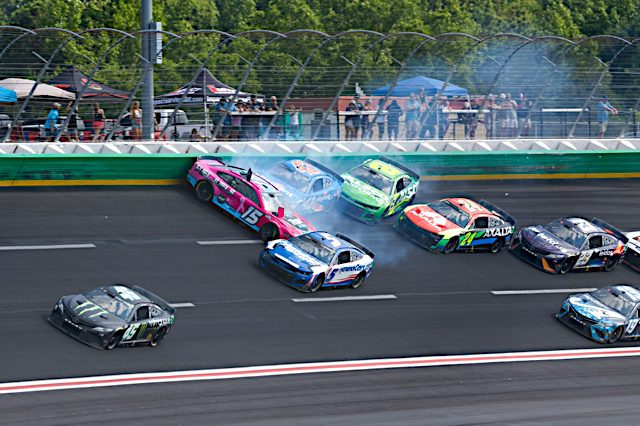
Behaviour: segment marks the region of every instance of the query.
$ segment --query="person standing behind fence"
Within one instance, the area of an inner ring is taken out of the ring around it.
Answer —
[[[355,100],[351,100],[349,104],[344,111],[348,113],[345,117],[344,126],[345,124],[345,135],[347,141],[356,139],[357,135],[356,127],[355,114],[358,110],[357,105]],[[359,126],[359,120],[358,122]]]
[[[68,115],[68,123],[67,127],[69,142],[79,142],[78,126],[77,119],[77,112],[73,110],[73,101],[70,101],[66,108],[66,111]]]
[[[419,116],[420,110],[420,104],[416,97],[416,93],[411,93],[408,101],[406,105],[406,139],[414,139],[417,135],[417,121]]]
[[[52,108],[49,112],[44,126],[45,128],[45,137],[47,141],[52,141],[56,137],[57,131],[56,127],[59,116],[59,111],[61,107],[60,103],[54,102]]]
[[[361,135],[361,140],[367,140],[371,138],[371,118],[368,112],[372,111],[371,99],[367,99],[363,105],[362,112],[367,112],[363,114],[360,119]]]
[[[289,137],[295,140],[298,140],[301,134],[300,117],[299,112],[301,111],[296,109],[295,105],[291,104],[288,109],[289,119],[288,133],[288,137]]]
[[[93,119],[92,126],[94,132],[92,142],[96,142],[102,135],[106,120],[104,111],[97,102],[94,105]],[[141,119],[141,111],[139,108],[140,114],[140,121]],[[132,115],[132,124],[133,122],[133,113]],[[138,127],[139,131],[142,127]],[[140,140],[140,137],[135,138]]]
[[[384,108],[384,99],[379,99],[377,107],[377,114],[375,117],[375,123],[377,127],[378,131],[377,140],[381,141],[385,139],[386,117],[387,117],[386,112]]]
[[[399,124],[400,118],[403,114],[403,111],[401,107],[397,102],[398,101],[394,99],[391,103],[387,109],[388,134],[389,140],[398,140],[399,132]]]
[[[133,101],[130,112],[130,116],[132,129],[132,133],[131,138],[135,140],[141,139],[142,115],[142,111],[140,105],[138,101]],[[97,132],[94,136],[95,141]],[[94,119],[95,121],[95,114]],[[95,126],[94,131],[95,133]]]
[[[609,118],[609,113],[616,115],[618,114],[618,110],[611,105],[608,101],[608,97],[604,96],[598,105],[597,110],[597,120],[600,126],[600,131],[598,136],[600,139],[604,137],[608,126]]]

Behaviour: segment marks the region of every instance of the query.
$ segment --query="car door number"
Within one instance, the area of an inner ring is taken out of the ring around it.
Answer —
[[[243,214],[239,217],[247,223],[251,225],[255,225],[264,214],[252,206],[250,206],[242,213]]]
[[[591,256],[593,251],[592,250],[588,250],[588,251],[583,252],[580,256],[577,262],[576,261],[576,266],[581,266],[587,264],[588,261]]]
[[[122,341],[132,340],[135,336],[137,331],[140,326],[140,324],[131,324],[124,334],[122,338]]]

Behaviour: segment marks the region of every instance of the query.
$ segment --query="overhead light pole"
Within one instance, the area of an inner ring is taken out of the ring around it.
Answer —
[[[141,71],[144,75],[142,89],[142,125],[141,134],[143,140],[150,140],[153,138],[154,122],[154,107],[153,103],[154,93],[154,58],[152,58],[151,47],[155,34],[148,32],[141,32],[142,42],[142,50],[141,55],[147,63],[146,67],[144,63],[141,63]],[[142,0],[141,17],[141,27],[142,31],[151,30],[152,20],[152,0]]]

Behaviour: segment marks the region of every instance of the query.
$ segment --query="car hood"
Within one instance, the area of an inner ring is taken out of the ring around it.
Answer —
[[[63,301],[64,307],[67,311],[70,317],[78,319],[82,322],[90,326],[111,326],[116,327],[125,324],[123,320],[117,316],[110,313],[98,305],[92,302],[82,295],[74,295],[64,298]]]
[[[382,206],[390,203],[391,196],[360,180],[345,172],[342,176],[344,178],[344,182],[342,186],[342,192],[348,197],[356,201],[366,204],[377,206]]]
[[[436,212],[426,205],[414,205],[405,210],[405,216],[413,223],[423,229],[436,234],[453,229],[461,229],[458,225],[450,221],[445,217]]]
[[[548,231],[542,226],[533,226],[522,229],[522,238],[524,239],[530,244],[536,248],[551,254],[560,254],[564,255],[577,254],[579,250],[568,243],[560,239]]]
[[[595,321],[601,321],[619,323],[623,323],[627,320],[622,314],[616,311],[599,301],[589,294],[585,293],[586,294],[577,295],[569,297],[568,302],[579,314]]]
[[[323,262],[307,253],[302,250],[298,247],[287,240],[282,241],[277,243],[271,251],[272,255],[298,269],[303,269],[312,270],[313,267],[326,266]]]

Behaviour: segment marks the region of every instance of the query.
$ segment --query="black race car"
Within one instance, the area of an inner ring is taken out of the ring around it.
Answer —
[[[622,232],[601,220],[594,218],[590,221],[579,217],[570,217],[556,220],[545,225],[532,226],[521,229],[512,239],[510,250],[522,259],[547,272],[564,274],[572,270],[601,270],[610,271],[623,259],[628,239]]]
[[[118,346],[144,344],[156,347],[169,331],[174,321],[175,309],[160,297],[138,286],[131,287],[121,284],[116,284],[97,288],[80,294],[64,296],[57,302],[48,318],[49,322],[65,333],[90,346],[102,349],[112,349]]]

